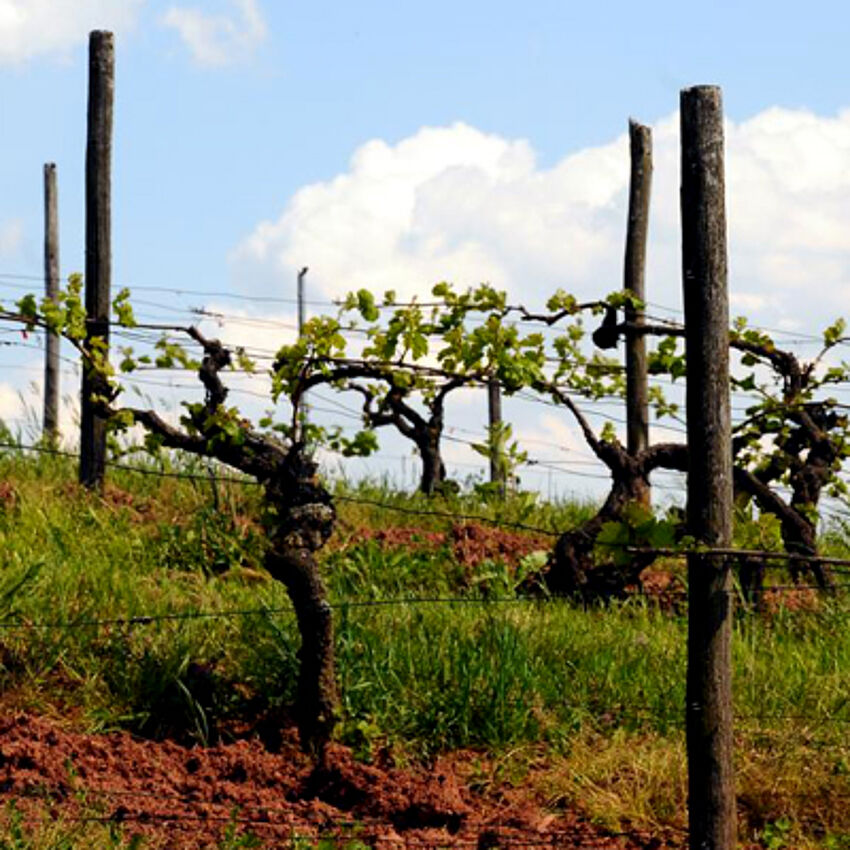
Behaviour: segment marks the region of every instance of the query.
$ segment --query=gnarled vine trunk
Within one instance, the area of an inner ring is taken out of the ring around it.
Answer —
[[[800,489],[798,480],[789,504],[756,474],[740,468],[734,468],[735,489],[754,499],[762,512],[772,514],[779,519],[781,535],[786,552],[810,558],[817,558],[817,531],[815,523],[809,517],[813,515],[817,505],[820,487],[816,493]],[[802,573],[810,572],[821,589],[829,589],[833,584],[828,570],[824,564],[815,560],[802,562],[790,560],[789,571],[794,581],[798,581]],[[759,569],[753,559],[748,559],[744,565],[748,583],[745,589],[749,598],[756,600],[761,592],[764,564]]]
[[[131,413],[133,420],[158,437],[164,446],[216,459],[255,478],[265,488],[265,522],[269,543],[264,564],[273,578],[284,584],[295,610],[301,639],[297,693],[295,710],[302,747],[324,765],[326,749],[337,718],[338,697],[335,676],[333,617],[315,555],[332,533],[335,517],[331,496],[316,477],[317,464],[307,456],[303,442],[284,443],[253,430],[244,420],[234,420],[224,405],[228,392],[218,373],[230,364],[231,354],[218,340],[207,340],[196,328],[186,330],[205,349],[198,375],[206,390],[205,404],[190,409],[180,428],[169,423],[152,410],[125,408],[118,410],[104,406],[109,416]],[[229,421],[230,429],[223,428],[219,421]]]
[[[317,758],[320,766],[325,762],[326,749],[338,716],[338,697],[335,668],[333,617],[315,555],[332,533],[335,515],[330,495],[317,481],[315,464],[304,457],[302,447],[296,444],[286,456],[277,473],[265,482],[266,498],[271,516],[268,521],[270,540],[264,563],[271,576],[284,584],[295,609],[301,641],[295,711],[302,748]]]
[[[642,502],[647,488],[646,478],[630,464],[624,469],[613,471],[613,483],[607,498],[597,514],[577,528],[563,533],[558,539],[549,560],[546,572],[542,577],[548,591],[555,595],[580,597],[585,603],[622,598],[626,595],[626,588],[638,582],[640,574],[653,560],[653,556],[635,554],[625,566],[612,563],[596,564],[593,553],[597,537],[605,523],[620,520],[628,503]]]
[[[441,430],[428,426],[423,429],[416,442],[422,461],[422,469],[419,490],[426,495],[433,495],[446,479],[446,471],[440,450],[440,442]]]
[[[593,552],[596,540],[605,523],[622,519],[626,506],[633,502],[641,503],[648,487],[648,476],[653,469],[661,467],[683,471],[687,464],[687,447],[676,444],[657,444],[633,455],[617,443],[604,443],[596,440],[592,445],[597,455],[611,471],[612,485],[606,500],[596,515],[577,528],[563,533],[559,538],[550,557],[546,571],[542,577],[549,592],[559,595],[580,597],[586,603],[624,597],[628,586],[638,583],[641,572],[654,561],[654,555],[635,553],[625,565],[610,563],[596,564]]]

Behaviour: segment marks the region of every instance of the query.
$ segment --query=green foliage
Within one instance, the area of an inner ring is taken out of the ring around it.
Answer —
[[[687,371],[684,354],[682,350],[680,338],[670,336],[660,340],[657,346],[648,356],[648,369],[650,374],[669,374],[673,380],[685,376]]]
[[[171,569],[197,571],[210,575],[223,574],[230,570],[242,568],[257,569],[261,567],[266,540],[260,528],[231,510],[226,510],[219,504],[195,512],[182,523],[161,524],[159,533],[163,559]]]
[[[619,310],[642,310],[645,306],[643,301],[637,297],[629,290],[624,289],[609,293],[605,298],[606,304]]]
[[[361,288],[356,295],[356,306],[364,320],[369,322],[373,322],[377,320],[380,314],[376,304],[374,296],[367,290]]]
[[[611,292],[602,300],[580,305],[575,297],[560,289],[546,304],[552,315],[545,318],[547,324],[556,323],[558,334],[551,342],[551,352],[545,352],[548,358],[555,361],[555,369],[548,386],[596,400],[606,397],[624,397],[626,387],[625,374],[621,358],[602,355],[594,349],[590,352],[582,312],[597,315],[611,309],[621,310],[627,307],[639,308],[643,304],[626,290]],[[537,388],[545,391],[545,383]]]
[[[366,457],[378,450],[377,436],[373,430],[362,430],[350,438],[340,433],[333,436],[326,441],[329,448],[345,457]]]
[[[578,302],[575,296],[559,288],[554,295],[550,297],[546,303],[546,309],[553,313],[564,311],[568,314],[574,314],[578,309]]]
[[[120,324],[125,327],[133,327],[137,324],[132,307],[130,303],[130,290],[127,288],[122,288],[114,298],[112,304],[113,310]]]
[[[178,367],[193,371],[197,370],[200,366],[200,362],[191,356],[183,346],[170,340],[167,336],[162,336],[155,344],[155,349],[159,352],[155,359],[155,366],[162,369],[170,369]]]
[[[781,524],[778,518],[771,514],[763,513],[757,514],[752,504],[738,504],[735,509],[735,519],[733,541],[734,545],[739,548],[760,551],[782,551]]]
[[[677,518],[671,516],[662,518],[657,518],[649,508],[637,502],[632,502],[624,509],[621,521],[605,523],[596,539],[595,553],[598,559],[610,561],[619,566],[626,566],[634,557],[629,548],[652,548],[663,549],[675,546],[679,529]]]
[[[237,808],[231,815],[232,819],[227,825],[221,840],[218,846],[218,850],[249,850],[249,848],[261,848],[265,846],[265,842],[259,837],[250,831],[245,829],[238,824],[239,812]]]
[[[605,442],[616,443],[618,439],[617,436],[616,428],[611,421],[606,421],[603,425],[602,431],[600,433],[600,440]]]
[[[824,347],[829,348],[837,344],[842,338],[846,329],[846,322],[843,318],[839,318],[823,332]]]
[[[55,301],[46,297],[39,299],[34,294],[27,294],[16,302],[17,314],[28,328],[41,324],[50,330],[74,341],[82,340],[86,333],[86,313],[81,297],[83,281],[81,275],[73,274],[69,276],[67,287],[58,291]]]
[[[318,316],[310,319],[304,324],[300,337],[294,344],[283,346],[278,350],[272,376],[272,400],[276,402],[282,395],[291,398],[296,396],[304,379],[313,374],[328,375],[332,367],[331,361],[342,356],[346,349],[346,340],[341,332],[342,327],[339,321],[333,317]]]
[[[349,294],[341,303],[339,317],[316,317],[305,325],[297,342],[279,349],[273,372],[273,400],[287,395],[294,405],[293,421],[298,420],[302,389],[326,384],[340,391],[356,391],[364,398],[363,415],[365,430],[349,438],[341,429],[326,429],[309,436],[345,456],[367,455],[377,447],[373,429],[393,425],[419,446],[439,436],[446,395],[460,387],[479,386],[494,378],[511,394],[541,378],[544,362],[542,334],[522,334],[515,322],[505,321],[508,311],[505,294],[486,284],[460,292],[445,281],[432,287],[433,302],[425,304],[415,299],[405,304],[398,303],[394,292],[386,292],[380,307],[374,294],[364,289]],[[366,341],[356,355],[349,354],[346,333],[357,330]]]
[[[520,449],[519,445],[516,441],[510,442],[513,432],[511,424],[506,422],[498,422],[488,427],[488,442],[472,444],[471,448],[480,455],[495,462],[498,479],[512,485],[516,478],[516,471],[528,458],[528,453]]]
[[[53,813],[45,813],[42,818],[34,818],[28,809],[26,815],[19,806],[17,800],[13,798],[6,805],[2,814],[3,831],[0,835],[0,850],[75,850],[82,847],[98,847],[107,850],[139,850],[143,845],[143,838],[138,833],[125,838],[117,823],[104,823],[104,813],[97,807],[90,807],[84,797],[78,801],[83,810],[82,815],[72,816],[65,821],[62,817],[56,818]],[[29,797],[40,796],[37,791]]]
[[[790,818],[786,817],[781,817],[765,825],[761,831],[759,836],[762,846],[767,850],[783,850],[792,846],[790,843],[793,824]]]
[[[256,364],[254,360],[246,355],[244,347],[237,347],[235,350],[236,368],[249,374],[256,374]]]

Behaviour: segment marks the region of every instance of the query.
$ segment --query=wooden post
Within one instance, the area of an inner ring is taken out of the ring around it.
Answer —
[[[44,262],[45,294],[47,298],[56,301],[59,287],[59,243],[58,220],[58,200],[56,167],[54,163],[46,163],[43,168],[44,190]],[[43,438],[51,446],[58,446],[59,434],[59,373],[60,339],[56,333],[48,331],[46,335],[43,414]]]
[[[710,550],[688,556],[689,616],[686,721],[689,785],[690,850],[733,850],[736,844],[736,815],[733,766],[731,675],[732,591],[730,568],[722,555],[711,555],[711,547],[730,547],[732,529],[732,466],[728,334],[727,258],[724,185],[724,141],[721,91],[718,87],[700,86],[681,91],[681,182],[682,248],[687,373],[687,425],[689,452],[687,517],[689,532]]]
[[[490,482],[499,485],[500,492],[505,496],[507,483],[504,467],[500,462],[501,458],[497,441],[497,430],[502,425],[501,394],[501,386],[499,380],[495,377],[491,377],[488,383],[488,400],[490,447]]]
[[[302,336],[305,320],[305,285],[304,281],[309,267],[304,267],[298,272],[297,279],[297,325],[299,338]],[[296,432],[294,436],[296,441],[303,441],[308,419],[308,406],[306,400],[306,392],[301,395],[301,405],[300,414],[295,424]]]
[[[114,41],[112,32],[92,31],[89,42],[89,76],[86,163],[86,205],[85,304],[87,315],[86,348],[108,358],[111,273],[111,164],[114,85]],[[81,442],[80,481],[86,487],[99,489],[103,486],[106,458],[106,420],[96,413],[91,396],[104,391],[103,379],[84,364],[81,400]]]
[[[308,271],[308,267],[304,267],[298,272],[297,281],[297,293],[298,315],[298,330],[299,338],[302,333],[305,322],[305,287],[304,280]]]
[[[641,301],[645,300],[645,272],[652,173],[652,136],[650,128],[630,120],[629,125],[631,166],[628,217],[624,269],[624,289],[633,293]],[[626,385],[627,447],[629,454],[635,455],[649,446],[648,374],[645,335],[633,332],[626,332]],[[624,311],[627,324],[644,325],[644,310],[629,307]],[[647,481],[641,489],[641,502],[650,505],[650,489]]]

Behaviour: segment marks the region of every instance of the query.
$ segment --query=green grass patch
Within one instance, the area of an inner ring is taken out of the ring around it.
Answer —
[[[518,576],[513,567],[491,561],[471,569],[456,562],[449,546],[389,548],[357,539],[344,549],[330,547],[322,563],[336,610],[338,667],[343,707],[340,735],[365,760],[384,744],[413,759],[459,748],[472,748],[503,768],[501,781],[532,781],[550,804],[580,806],[599,821],[682,826],[686,793],[683,737],[687,618],[637,601],[586,610],[564,601],[506,601]],[[127,728],[141,734],[205,742],[226,731],[228,721],[280,708],[293,699],[299,639],[285,591],[260,570],[263,542],[256,525],[257,489],[219,482],[160,479],[116,471],[103,498],[83,492],[74,484],[75,468],[62,458],[27,458],[15,451],[0,458],[0,681],[6,705],[77,715],[90,729]],[[840,847],[850,831],[850,631],[846,596],[794,610],[738,614],[733,641],[739,801],[744,832],[765,847]],[[348,531],[395,524],[429,531],[451,527],[448,518],[388,512],[362,501],[501,518],[545,528],[565,528],[586,516],[587,506],[481,502],[458,496],[429,501],[364,486],[343,491],[357,501],[339,501],[340,525]],[[24,836],[15,847],[48,847]],[[844,544],[833,532],[831,550],[840,553]],[[421,601],[460,597],[465,601]]]

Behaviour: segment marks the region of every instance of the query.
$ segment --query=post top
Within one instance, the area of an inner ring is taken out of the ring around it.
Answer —
[[[711,97],[720,98],[722,94],[722,90],[719,85],[709,84],[702,84],[684,88],[680,91],[682,98],[689,97],[702,97],[706,98]]]

